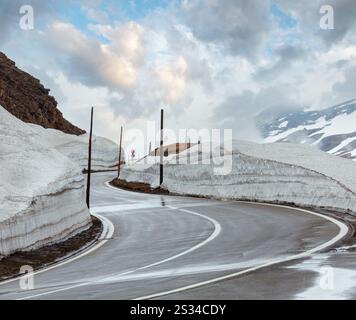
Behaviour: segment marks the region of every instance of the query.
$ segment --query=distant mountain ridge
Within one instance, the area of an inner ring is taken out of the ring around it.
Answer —
[[[256,119],[257,125],[264,139],[264,142],[286,142],[308,144],[316,146],[320,149],[329,153],[356,160],[356,99],[354,99],[331,107],[326,109],[311,111],[299,111],[287,112],[268,110],[260,114]]]
[[[62,114],[57,108],[57,102],[54,97],[49,95],[49,89],[44,88],[40,81],[29,74],[17,68],[14,62],[0,51],[0,105],[16,117],[25,122],[40,125],[45,128],[50,128],[59,130],[65,133],[79,135],[84,134],[85,131],[75,126],[65,119]]]

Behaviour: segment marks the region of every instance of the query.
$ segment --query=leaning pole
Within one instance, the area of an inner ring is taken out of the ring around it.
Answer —
[[[162,185],[163,181],[163,125],[164,115],[164,111],[165,110],[161,109],[161,123],[160,140],[160,185]]]
[[[92,141],[93,123],[93,112],[94,108],[92,106],[91,111],[91,116],[90,129],[89,140],[88,159],[88,165],[87,182],[86,199],[87,207],[90,208],[90,195],[91,177],[91,167],[92,149]]]
[[[121,125],[120,136],[119,151],[119,155],[118,170],[118,179],[120,176],[121,163],[122,147],[122,142],[123,132],[123,128]]]

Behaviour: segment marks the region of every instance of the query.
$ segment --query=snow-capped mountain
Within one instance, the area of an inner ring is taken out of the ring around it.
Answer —
[[[316,146],[322,150],[332,154],[356,160],[356,99],[329,108],[315,111],[278,112],[269,110],[261,114],[257,117],[257,123],[266,143],[277,142],[287,142],[307,144]]]

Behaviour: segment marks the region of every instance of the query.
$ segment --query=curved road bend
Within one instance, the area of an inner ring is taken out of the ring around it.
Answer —
[[[320,217],[286,208],[236,202],[141,194],[110,188],[104,182],[113,179],[113,174],[95,174],[93,178],[92,199],[93,211],[109,219],[115,227],[114,235],[106,244],[99,249],[79,259],[54,269],[35,275],[34,282],[35,288],[27,292],[20,289],[18,280],[0,286],[0,299],[132,299],[144,297],[155,298],[155,294],[169,291],[214,279],[306,251],[321,245],[338,235],[340,230],[337,225]],[[191,299],[218,298],[240,299],[249,298],[293,298],[299,291],[307,289],[313,281],[313,275],[303,275],[290,268],[284,268],[282,287],[276,274],[270,277],[261,277],[265,268],[243,276],[164,296],[161,298],[187,298]]]

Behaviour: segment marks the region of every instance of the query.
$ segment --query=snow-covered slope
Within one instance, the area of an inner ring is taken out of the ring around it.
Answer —
[[[86,134],[78,136],[66,134],[60,131],[52,129],[45,129],[40,126],[30,124],[31,128],[40,135],[41,135],[43,140],[47,140],[50,145],[60,152],[67,156],[83,168],[87,168],[88,160],[88,147],[89,135]],[[118,162],[119,152],[118,153],[119,146],[111,140],[101,137],[93,136],[92,149],[92,169],[99,170],[113,168]],[[124,159],[124,153],[121,158]]]
[[[226,164],[231,159],[231,172],[226,175],[215,175],[214,164],[182,164],[178,165],[170,163],[166,164],[164,174],[164,187],[174,193],[214,197],[224,199],[238,199],[284,203],[292,203],[302,206],[327,207],[343,212],[348,211],[356,212],[356,163],[349,160],[333,156],[309,146],[281,143],[261,145],[249,142],[235,140],[232,144],[232,148],[224,157]],[[122,179],[149,183],[154,187],[158,186],[159,172],[159,165],[138,164],[134,166],[125,167],[121,174]],[[196,162],[198,155],[198,146],[191,148],[191,160]],[[202,152],[201,159],[209,159],[211,154]],[[180,154],[182,163],[187,155],[186,151]],[[220,150],[220,146],[216,146],[214,154]],[[214,155],[212,160],[217,162]]]
[[[289,142],[315,145],[320,149],[329,153],[348,158],[356,159],[356,100],[352,100],[330,108],[317,111],[303,111],[288,113],[278,112],[266,121],[266,112],[260,115],[257,120],[259,127],[264,138],[264,142]]]
[[[35,248],[65,239],[86,229],[92,224],[89,212],[85,204],[84,178],[79,167],[69,159],[56,150],[31,126],[24,123],[11,115],[0,106],[0,257],[21,250],[26,250]]]

